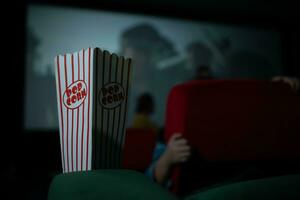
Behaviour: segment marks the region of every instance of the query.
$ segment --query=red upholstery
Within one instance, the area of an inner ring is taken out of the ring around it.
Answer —
[[[154,132],[150,129],[140,129],[130,128],[126,130],[126,134],[124,146],[123,155],[122,167],[128,169],[136,170],[139,171],[144,172],[151,162],[152,160],[152,156],[156,140],[156,136]]]
[[[273,83],[265,81],[239,80],[211,80],[207,81],[193,81],[173,87],[168,98],[166,118],[165,136],[167,141],[174,132],[181,132],[203,159],[212,161],[227,160],[256,160],[300,158],[300,97],[293,94],[289,87],[282,83]],[[181,169],[176,169],[172,178],[176,189],[177,179]]]

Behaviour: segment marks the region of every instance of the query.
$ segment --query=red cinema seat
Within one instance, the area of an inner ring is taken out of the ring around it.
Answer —
[[[289,159],[300,159],[300,97],[294,94],[288,86],[282,83],[274,83],[266,81],[242,80],[208,80],[206,81],[191,81],[174,87],[169,94],[168,98],[167,107],[165,131],[165,137],[167,141],[174,132],[181,132],[201,159],[208,161],[239,161]],[[180,177],[182,173],[182,168],[177,167],[172,176],[173,192],[180,192]]]
[[[146,169],[150,164],[152,160],[152,156],[156,141],[156,136],[154,131],[150,129],[145,129],[129,128],[126,130],[126,134],[123,152],[122,167],[126,169],[130,169],[142,172],[144,172]]]

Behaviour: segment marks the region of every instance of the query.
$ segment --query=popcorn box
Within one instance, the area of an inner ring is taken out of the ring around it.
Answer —
[[[58,110],[60,140],[62,167],[64,173],[78,171],[83,171],[95,169],[112,168],[120,168],[121,156],[124,140],[126,125],[128,96],[130,86],[131,64],[131,59],[126,59],[102,50],[98,48],[88,48],[71,54],[59,55],[55,58],[55,68]]]

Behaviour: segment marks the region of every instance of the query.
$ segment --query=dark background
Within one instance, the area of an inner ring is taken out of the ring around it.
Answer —
[[[126,12],[173,17],[178,18],[198,20],[204,22],[211,22],[223,24],[230,24],[263,28],[268,28],[279,30],[281,35],[282,47],[282,55],[284,66],[285,74],[291,76],[300,76],[300,69],[298,57],[300,42],[299,35],[300,35],[298,19],[299,17],[299,7],[292,1],[282,0],[277,2],[273,1],[268,2],[260,0],[250,0],[242,1],[234,0],[220,1],[214,0],[198,1],[186,0],[182,1],[160,0],[112,0],[108,1],[84,0],[79,1],[71,0],[51,0],[43,1],[38,1],[7,2],[9,5],[2,5],[2,26],[1,28],[2,44],[1,89],[2,117],[1,121],[2,127],[1,148],[2,158],[1,177],[5,186],[4,189],[11,198],[16,197],[23,199],[45,199],[47,194],[48,187],[52,177],[60,171],[60,164],[59,139],[57,134],[33,132],[25,133],[22,126],[24,84],[26,32],[25,28],[26,18],[26,5],[31,2],[45,4],[61,5]]]

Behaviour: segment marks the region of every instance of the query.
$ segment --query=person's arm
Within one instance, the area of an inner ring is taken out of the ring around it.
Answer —
[[[167,147],[165,151],[162,155],[157,161],[154,170],[154,178],[157,183],[164,185],[170,177],[173,166],[184,162],[187,161],[190,155],[190,147],[187,143],[186,139],[182,138],[181,134],[176,133],[172,136],[169,141]]]

